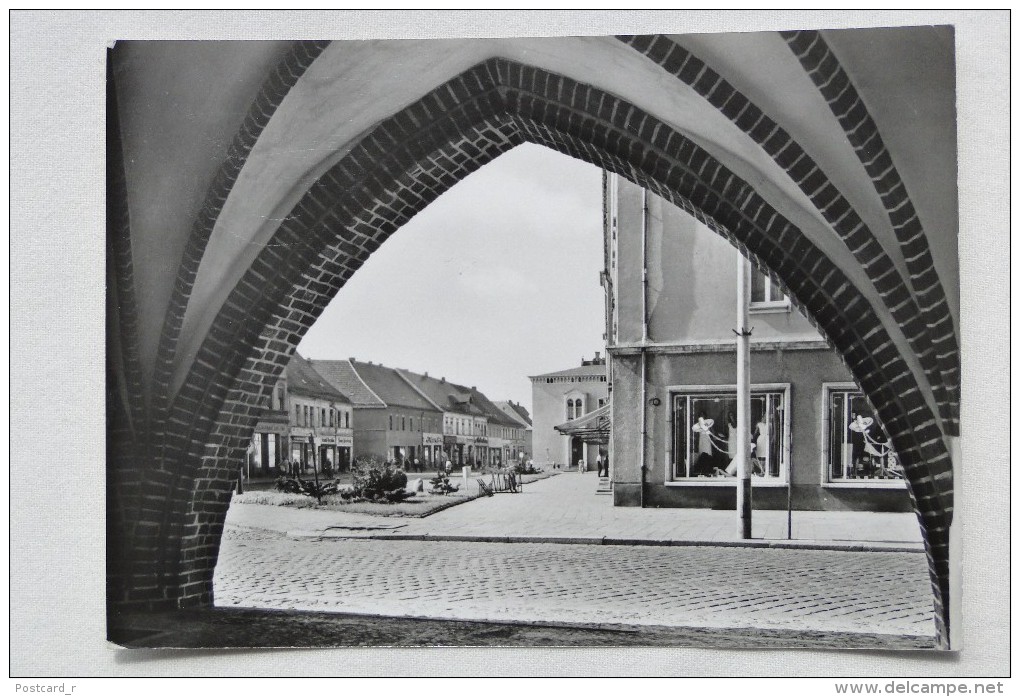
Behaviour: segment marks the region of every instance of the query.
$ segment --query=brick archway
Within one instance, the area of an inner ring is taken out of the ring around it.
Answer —
[[[250,437],[260,405],[300,339],[347,280],[392,232],[450,187],[492,159],[528,140],[620,174],[683,208],[737,246],[777,280],[838,351],[880,415],[903,462],[928,550],[937,615],[942,620],[948,591],[948,531],[952,510],[952,468],[938,424],[909,366],[870,303],[833,261],[746,183],[692,141],[631,104],[598,89],[543,70],[493,58],[447,82],[377,126],[308,189],[237,284],[215,318],[168,412],[163,453],[143,475],[142,490],[162,494],[162,501],[133,511],[133,527],[146,535],[115,531],[110,548],[135,550],[113,561],[118,592],[113,603],[179,606],[211,602],[212,577],[233,474]]]

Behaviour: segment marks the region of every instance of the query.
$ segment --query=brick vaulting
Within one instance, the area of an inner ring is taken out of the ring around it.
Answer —
[[[906,282],[850,204],[791,136],[709,67],[666,37],[618,37],[703,97],[758,143],[787,173],[833,227],[870,278],[915,353],[930,384],[939,414],[933,413],[911,369],[868,300],[833,261],[744,181],[682,133],[617,96],[552,72],[496,57],[461,73],[377,124],[306,190],[219,308],[177,394],[169,394],[170,374],[190,290],[215,222],[256,141],[287,93],[327,45],[321,42],[298,42],[263,87],[242,126],[194,224],[165,318],[152,384],[152,404],[145,404],[134,338],[130,233],[116,120],[110,119],[109,256],[116,310],[109,323],[120,351],[110,351],[109,596],[112,611],[129,606],[159,608],[211,604],[213,575],[232,483],[262,404],[300,340],[343,285],[388,236],[453,185],[499,155],[524,142],[536,143],[621,175],[682,207],[735,245],[779,283],[840,354],[877,411],[902,460],[926,543],[937,614],[942,619],[948,592],[948,533],[953,503],[951,459],[943,436],[957,436],[959,365],[956,338],[920,224],[875,127],[858,101],[848,100],[838,61],[806,32],[785,37],[847,131],[888,210],[911,276]]]

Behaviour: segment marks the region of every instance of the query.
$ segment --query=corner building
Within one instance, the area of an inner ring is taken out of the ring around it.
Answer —
[[[611,173],[604,178],[607,341],[610,364],[614,501],[621,506],[733,508],[736,478],[725,474],[735,450],[736,372],[737,281],[739,252],[729,243],[676,206]],[[900,467],[879,420],[837,354],[768,276],[751,266],[751,414],[754,475],[752,479],[754,508],[786,508],[789,491],[794,509],[898,511],[912,510]]]

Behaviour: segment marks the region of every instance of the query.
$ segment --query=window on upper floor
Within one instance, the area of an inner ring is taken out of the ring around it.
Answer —
[[[788,309],[790,304],[787,297],[770,278],[753,265],[751,271],[751,309]]]

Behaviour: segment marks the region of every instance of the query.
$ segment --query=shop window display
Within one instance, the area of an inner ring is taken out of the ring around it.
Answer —
[[[676,480],[731,477],[736,477],[737,432],[736,425],[737,402],[735,390],[714,392],[678,393],[672,394],[672,478]],[[785,476],[786,467],[783,443],[785,428],[785,393],[780,390],[761,391],[752,389],[751,404],[751,431],[749,435],[753,476],[776,480]]]
[[[864,396],[860,391],[832,389],[828,391],[827,460],[828,481],[841,482],[860,480],[903,479],[902,469],[885,433]]]

